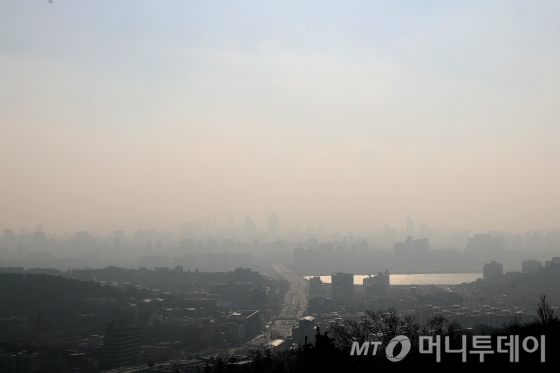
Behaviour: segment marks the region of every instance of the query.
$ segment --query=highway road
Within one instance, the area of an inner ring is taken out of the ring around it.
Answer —
[[[287,268],[283,265],[278,264],[272,266],[274,270],[289,282],[289,288],[284,297],[282,308],[277,318],[273,320],[269,326],[268,332],[257,337],[245,345],[245,347],[257,346],[261,346],[267,343],[272,339],[285,339],[291,337],[292,326],[297,325],[300,318],[306,315],[307,310],[308,292],[308,281]]]
[[[289,282],[289,289],[285,295],[282,309],[278,317],[273,321],[272,328],[273,334],[286,338],[291,336],[291,327],[298,324],[298,320],[302,317],[306,315],[307,310],[308,292],[308,281],[287,268],[283,265],[278,264],[273,266],[273,269]]]

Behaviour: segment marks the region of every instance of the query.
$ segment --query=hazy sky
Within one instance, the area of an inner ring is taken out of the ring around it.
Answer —
[[[261,230],[270,211],[279,213],[283,228],[323,225],[326,230],[366,230],[387,224],[404,228],[406,215],[444,229],[490,229],[529,230],[560,226],[560,1],[327,2],[75,1],[0,1],[0,228],[44,225],[46,232],[84,230],[103,232],[113,229],[178,229],[180,223],[209,216],[224,219],[231,213],[239,223],[249,214]]]

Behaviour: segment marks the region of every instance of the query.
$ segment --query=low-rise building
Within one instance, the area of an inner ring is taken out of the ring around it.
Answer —
[[[240,310],[233,313],[227,317],[227,320],[233,322],[244,325],[245,329],[245,337],[248,339],[252,338],[258,335],[262,330],[262,325],[259,310]]]
[[[307,340],[307,343],[315,343],[316,335],[316,329],[315,320],[313,316],[307,316],[300,319],[298,325],[292,328],[292,338],[293,342],[299,344],[303,345]]]

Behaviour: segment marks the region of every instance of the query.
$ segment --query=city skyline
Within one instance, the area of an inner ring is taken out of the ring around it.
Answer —
[[[236,220],[232,214],[223,220],[208,218],[188,221],[184,221],[169,229],[158,229],[151,227],[139,227],[123,230],[121,226],[106,230],[90,230],[86,227],[73,231],[68,230],[60,231],[45,229],[43,224],[27,225],[18,228],[13,226],[0,227],[0,230],[9,230],[17,234],[25,234],[39,232],[47,234],[51,237],[72,237],[78,232],[87,232],[93,235],[117,235],[116,233],[130,237],[139,232],[148,231],[161,233],[166,232],[177,234],[187,231],[187,227],[196,227],[198,236],[206,236],[210,238],[224,235],[227,239],[234,231],[236,236],[257,236],[263,233],[270,233],[280,238],[287,235],[291,232],[297,232],[316,237],[324,235],[357,236],[367,236],[389,230],[397,232],[402,236],[410,236],[416,238],[421,238],[436,234],[465,233],[469,235],[489,233],[494,234],[506,234],[523,235],[529,232],[549,232],[560,231],[559,227],[549,226],[536,229],[522,229],[518,230],[508,229],[486,229],[474,230],[458,228],[447,230],[432,226],[426,223],[417,224],[412,216],[406,216],[406,221],[400,225],[384,224],[378,227],[372,226],[363,230],[351,229],[346,231],[328,230],[322,225],[308,224],[298,227],[289,225],[275,213],[271,213],[266,218],[256,221],[248,215],[241,219]]]

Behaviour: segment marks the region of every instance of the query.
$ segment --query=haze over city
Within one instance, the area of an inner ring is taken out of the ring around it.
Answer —
[[[139,229],[178,230],[181,223],[207,218],[226,221],[231,214],[239,224],[249,215],[263,231],[271,211],[282,217],[282,228],[304,230],[310,225],[332,232],[374,232],[388,225],[401,228],[406,215],[437,229],[475,232],[552,230],[560,228],[560,173],[558,110],[560,57],[559,5],[555,2],[424,2],[384,3],[284,2],[280,4],[219,4],[185,2],[129,3],[100,2],[31,1],[0,4],[0,171],[0,227],[16,229],[42,224],[52,234],[81,231],[103,234],[118,229],[133,233]]]
[[[1,0],[0,5],[0,372],[29,373],[286,373],[451,371],[510,371],[510,367],[557,371],[560,364],[560,54],[560,1],[286,1],[278,2]]]

